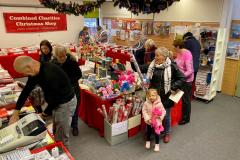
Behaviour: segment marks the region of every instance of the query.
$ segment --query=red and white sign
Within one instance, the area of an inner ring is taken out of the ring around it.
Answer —
[[[6,32],[10,33],[27,32],[43,32],[56,31],[60,31],[67,30],[67,25],[66,16],[65,14],[51,13],[3,13],[5,23],[6,31]]]

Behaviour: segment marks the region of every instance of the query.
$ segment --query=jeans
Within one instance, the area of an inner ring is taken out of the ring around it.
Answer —
[[[166,113],[165,117],[163,121],[164,132],[165,136],[166,134],[170,134],[171,130],[171,108],[166,108],[165,107]]]
[[[155,138],[155,144],[159,144],[160,135],[156,134],[154,130],[151,125],[148,125],[147,123],[147,141],[150,141],[150,139],[152,132],[154,132]]]
[[[56,141],[62,141],[64,145],[68,148],[69,146],[69,140],[70,124],[72,120],[72,116],[76,108],[77,100],[75,95],[71,100],[63,104],[61,104],[52,111],[53,123],[53,133]]]
[[[192,83],[190,82],[184,82],[184,83],[182,88],[184,93],[182,97],[182,120],[188,122],[190,121],[191,107],[191,101],[192,87]]]
[[[74,128],[78,128],[78,115],[80,104],[80,89],[78,88],[79,89],[75,89],[75,92],[77,100],[76,108],[74,113],[72,117],[71,127]]]

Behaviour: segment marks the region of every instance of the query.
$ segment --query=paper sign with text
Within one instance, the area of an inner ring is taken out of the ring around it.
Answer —
[[[183,96],[184,92],[181,90],[177,90],[175,93],[170,95],[169,98],[170,99],[176,103],[178,103],[182,96]]]
[[[124,133],[128,131],[128,121],[122,121],[124,122],[120,122],[118,123],[112,124],[112,136],[114,136]]]

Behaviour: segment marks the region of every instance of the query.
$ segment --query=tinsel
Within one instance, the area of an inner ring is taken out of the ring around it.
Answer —
[[[125,8],[126,8],[134,14],[138,14],[137,15],[140,13],[146,14],[155,13],[160,13],[161,10],[165,10],[175,2],[181,0],[113,0],[114,6],[114,7]],[[48,8],[51,8],[58,12],[62,13],[78,15],[83,15],[93,11],[95,8],[99,8],[106,0],[97,0],[93,2],[89,2],[85,4],[81,5],[77,3],[71,3],[73,2],[66,3],[60,2],[56,0],[39,0],[41,4]]]

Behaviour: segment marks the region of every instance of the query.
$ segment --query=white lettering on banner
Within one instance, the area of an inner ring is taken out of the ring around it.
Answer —
[[[48,17],[40,16],[37,18],[40,20],[60,20],[60,17],[52,16]]]
[[[9,19],[12,20],[37,20],[37,16],[32,17],[24,16],[17,17],[13,16],[10,16]]]
[[[24,23],[20,22],[16,22],[16,26],[44,26],[44,24],[42,23],[38,23],[28,22]]]
[[[45,22],[45,25],[50,26],[56,26],[56,22]]]

